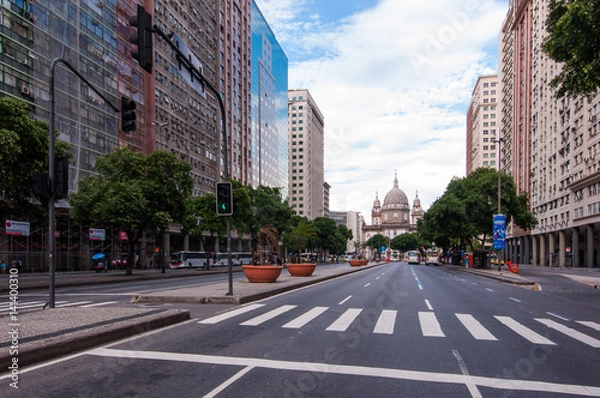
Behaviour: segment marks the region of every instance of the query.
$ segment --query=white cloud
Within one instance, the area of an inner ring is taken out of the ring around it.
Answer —
[[[424,0],[417,2],[382,0],[370,9],[347,17],[335,24],[322,24],[307,0],[256,0],[290,60],[290,88],[308,88],[325,117],[325,179],[331,186],[330,206],[332,210],[359,210],[368,221],[376,191],[381,201],[391,187],[396,169],[400,187],[412,202],[417,191],[425,209],[441,195],[452,178],[465,175],[465,117],[473,86],[478,76],[497,72],[495,46],[501,25],[507,11],[507,1],[479,0]]]

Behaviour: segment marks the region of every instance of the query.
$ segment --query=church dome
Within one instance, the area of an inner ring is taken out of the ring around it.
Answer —
[[[409,208],[409,202],[407,197],[405,193],[398,187],[398,183],[397,176],[395,176],[393,188],[387,193],[384,199],[383,206],[385,208]]]

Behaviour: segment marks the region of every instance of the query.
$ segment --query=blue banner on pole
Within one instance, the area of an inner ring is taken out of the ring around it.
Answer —
[[[495,250],[501,250],[505,249],[506,224],[506,216],[503,214],[495,214],[493,222],[493,246]]]

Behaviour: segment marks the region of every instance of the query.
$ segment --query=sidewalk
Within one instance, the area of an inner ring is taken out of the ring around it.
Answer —
[[[510,272],[504,267],[499,272],[495,265],[488,269],[482,268],[468,268],[464,266],[454,265],[447,265],[456,270],[467,272],[474,274],[508,283],[517,285],[535,287],[536,283],[524,277],[517,273]]]
[[[190,319],[189,310],[131,308],[127,307],[115,308],[83,308],[65,307],[34,311],[21,314],[8,314],[0,317],[1,330],[0,337],[0,374],[4,373],[16,359],[20,368],[58,357],[71,354],[100,345]],[[298,288],[374,267],[384,263],[373,263],[360,267],[343,266],[317,269],[312,277],[294,277],[282,275],[275,283],[250,283],[246,281],[233,281],[233,296],[227,296],[229,289],[228,282],[205,285],[194,288],[167,290],[157,293],[133,297],[135,302],[222,303],[244,303],[257,300]],[[199,271],[171,270],[168,277],[158,271],[141,277],[147,279],[183,276],[187,273],[198,275]],[[103,276],[90,275],[98,283],[107,283],[122,278],[118,275],[111,277],[110,273]],[[57,286],[66,286],[60,282],[69,284],[74,282],[76,278],[57,278]],[[82,280],[89,281],[89,275],[81,275]],[[26,278],[19,277],[19,284]],[[227,272],[221,269],[215,272]]]

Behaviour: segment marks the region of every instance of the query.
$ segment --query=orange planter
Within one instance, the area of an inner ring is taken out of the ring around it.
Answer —
[[[308,277],[312,275],[316,267],[317,263],[287,263],[286,267],[291,276],[304,277]]]
[[[256,283],[274,283],[280,275],[282,271],[283,267],[279,266],[269,265],[242,265],[242,268],[245,275],[249,282]]]
[[[369,261],[370,260],[364,259],[360,261],[362,261],[362,264],[360,265],[367,265]]]
[[[363,260],[349,260],[349,264],[352,266],[359,266],[363,265]]]

